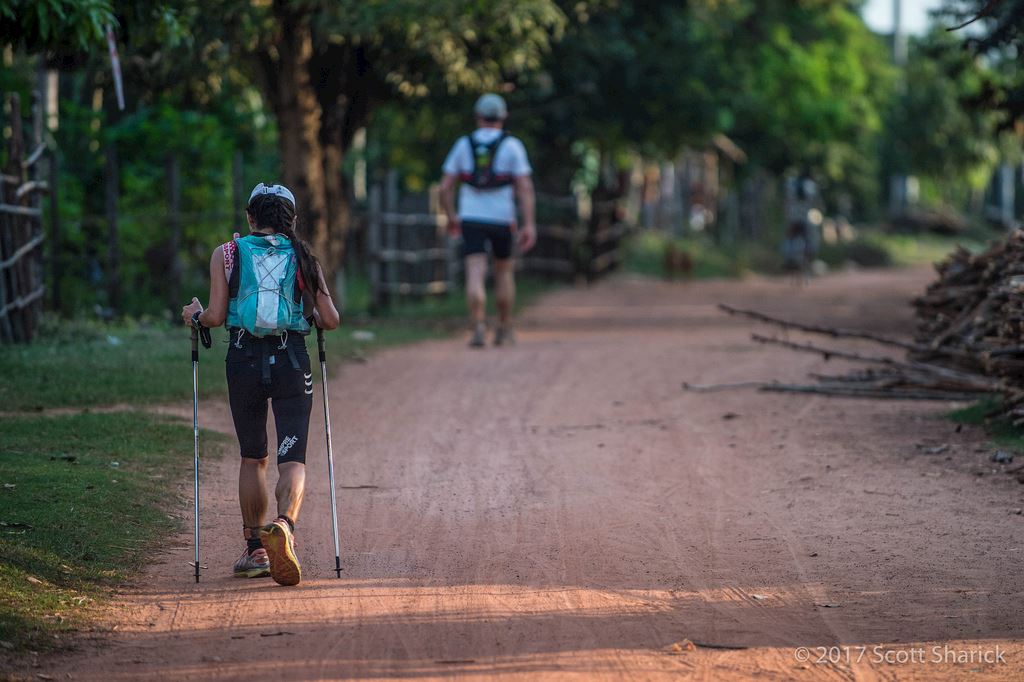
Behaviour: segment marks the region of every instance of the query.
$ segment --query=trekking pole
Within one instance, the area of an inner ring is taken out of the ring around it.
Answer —
[[[339,536],[335,485],[331,427],[327,386],[327,377],[326,360],[323,330],[317,325],[317,341],[322,378],[322,389],[327,447],[328,465],[333,534],[335,553],[335,565],[336,577],[340,578],[341,570]]]
[[[209,329],[199,324],[197,316],[194,316],[191,328],[191,352],[193,372],[193,419],[194,441],[194,570],[195,583],[199,582],[200,567],[199,492],[199,440],[198,417],[198,381],[199,343],[200,338],[205,348],[211,348],[212,341]]]
[[[194,572],[195,582],[199,583],[200,569],[200,550],[199,543],[200,539],[199,522],[199,440],[198,417],[198,397],[199,329],[193,324],[191,331],[191,349],[193,376],[193,415],[194,437],[194,562]]]

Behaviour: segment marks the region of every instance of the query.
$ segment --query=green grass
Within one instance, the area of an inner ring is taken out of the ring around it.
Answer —
[[[690,255],[694,266],[693,277],[700,279],[737,277],[750,270],[754,246],[749,244],[739,245],[727,248],[714,244],[708,237],[673,238],[663,233],[654,231],[645,231],[630,237],[626,245],[624,264],[624,269],[628,272],[654,277],[664,277],[663,260],[665,250],[671,242]]]
[[[874,229],[865,229],[852,241],[843,243],[822,245],[821,257],[831,268],[840,267],[849,262],[866,267],[896,266],[901,267],[934,263],[943,260],[958,244],[973,251],[978,251],[985,247],[984,239],[977,233],[957,237],[931,234],[912,234],[892,233]]]
[[[947,414],[947,418],[957,424],[984,426],[993,445],[1013,450],[1018,453],[1024,453],[1024,430],[1015,426],[1008,420],[998,416],[1001,412],[999,399],[989,398],[977,402],[965,408],[955,410]]]
[[[380,311],[375,321],[379,324],[394,323],[419,324],[425,321],[440,324],[456,321],[460,323],[466,318],[466,306],[463,292],[459,290],[450,294],[424,297],[411,297],[395,296],[391,305]],[[366,318],[369,312],[371,296],[368,278],[360,275],[350,275],[346,280],[346,307],[349,317]],[[516,310],[531,304],[538,296],[559,286],[539,278],[519,275],[516,279]],[[488,315],[496,314],[493,288],[489,288],[487,301]]]
[[[663,260],[666,247],[671,243],[690,254],[694,264],[693,276],[698,279],[737,277],[752,271],[767,274],[782,273],[781,245],[767,242],[748,241],[725,245],[715,244],[707,235],[673,238],[661,232],[647,231],[631,237],[626,246],[625,270],[652,277],[664,277]],[[832,270],[853,263],[863,267],[910,266],[933,263],[942,260],[959,244],[973,251],[984,249],[986,233],[978,231],[956,237],[931,234],[904,234],[887,232],[879,229],[864,228],[853,241],[822,245],[819,256]]]
[[[59,320],[47,319],[36,342],[28,346],[6,346],[4,362],[0,364],[0,412],[29,412],[49,409],[119,404],[143,405],[191,400],[192,383],[189,333],[185,327],[152,320],[122,322],[114,324],[77,320]],[[399,299],[380,316],[371,318],[363,311],[345,315],[341,329],[325,333],[329,366],[334,367],[346,358],[367,356],[374,349],[445,336],[465,326],[466,305],[461,293],[423,299]],[[213,349],[200,351],[200,392],[204,398],[226,395],[223,360],[226,352],[227,333],[222,329],[213,330]],[[518,284],[517,309],[528,304],[555,285],[523,277]],[[355,278],[348,289],[361,301],[361,281]],[[372,341],[352,337],[356,330],[372,332]],[[307,344],[315,363],[315,336],[308,337]],[[489,296],[489,310],[494,313],[493,296]]]
[[[46,334],[29,346],[6,346],[4,363],[0,363],[0,411],[38,411],[51,408],[122,404],[138,405],[191,400],[192,384],[190,345],[187,328],[164,323],[103,325],[81,325],[72,322],[59,334]],[[444,327],[424,321],[414,324],[384,320],[368,322],[364,325],[346,325],[326,336],[330,359],[338,360],[351,355],[362,355],[376,347],[410,342],[443,335]],[[200,358],[200,389],[203,397],[224,395],[226,391],[223,360],[226,352],[226,331],[213,329],[214,346],[209,350],[202,349]],[[357,328],[372,331],[375,339],[371,342],[353,340],[352,331]],[[311,351],[315,351],[315,337],[310,337],[307,342]]]
[[[176,506],[180,484],[190,478],[192,465],[192,424],[136,412],[50,416],[5,416],[0,422],[0,639],[19,651],[52,647],[60,641],[55,636],[83,625],[90,619],[95,604],[140,569],[148,551],[164,542],[180,529],[183,521],[168,515]],[[202,456],[217,455],[226,440],[222,435],[202,433]]]

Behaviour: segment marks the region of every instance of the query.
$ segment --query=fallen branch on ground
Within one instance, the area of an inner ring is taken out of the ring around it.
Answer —
[[[737,308],[724,304],[718,304],[718,308],[731,315],[743,316],[787,329],[794,329],[810,333],[828,336],[834,338],[854,338],[868,340],[884,345],[897,347],[907,350],[917,350],[926,351],[930,349],[908,342],[868,332],[794,322],[770,316],[756,311]]]

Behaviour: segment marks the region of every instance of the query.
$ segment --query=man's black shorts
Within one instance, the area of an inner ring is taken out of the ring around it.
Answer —
[[[513,234],[510,224],[492,224],[479,222],[465,221],[460,224],[463,240],[462,251],[464,256],[482,253],[486,253],[486,242],[490,242],[493,255],[495,259],[502,260],[512,258]]]

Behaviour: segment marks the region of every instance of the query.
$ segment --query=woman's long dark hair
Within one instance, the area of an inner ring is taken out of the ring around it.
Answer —
[[[305,287],[315,301],[320,291],[320,267],[319,262],[308,243],[298,237],[293,228],[296,213],[294,205],[285,198],[270,194],[259,194],[251,199],[245,211],[252,217],[258,229],[271,229],[289,239],[295,251]]]

